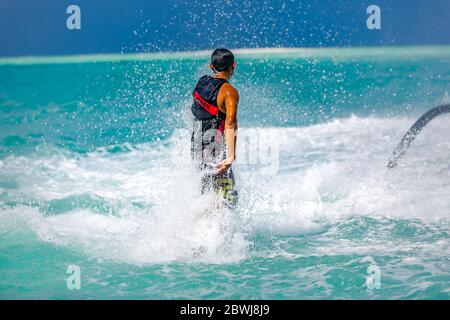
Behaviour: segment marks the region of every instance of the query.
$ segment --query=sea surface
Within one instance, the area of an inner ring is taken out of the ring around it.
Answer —
[[[387,169],[388,158],[403,135],[421,114],[434,106],[450,102],[450,47],[381,47],[376,48],[236,50],[237,68],[232,83],[240,91],[238,153],[235,171],[240,198],[237,210],[209,210],[214,194],[200,195],[198,174],[192,170],[189,149],[191,92],[199,76],[208,73],[208,52],[9,58],[0,58],[0,299],[399,299],[450,299],[450,115],[443,115],[432,121],[412,144],[397,168]],[[79,273],[80,287],[72,279]]]

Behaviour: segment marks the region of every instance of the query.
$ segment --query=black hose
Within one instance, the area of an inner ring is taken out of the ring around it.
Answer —
[[[436,117],[442,114],[450,113],[450,104],[446,104],[433,108],[420,117],[408,131],[393,152],[393,154],[389,160],[387,167],[389,168],[393,168],[397,165],[399,160],[406,152],[411,143],[415,138],[428,123]]]

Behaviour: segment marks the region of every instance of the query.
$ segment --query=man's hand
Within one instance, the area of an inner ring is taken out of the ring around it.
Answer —
[[[217,171],[217,174],[221,174],[226,172],[231,166],[235,159],[230,157],[226,159],[221,161],[216,167]]]

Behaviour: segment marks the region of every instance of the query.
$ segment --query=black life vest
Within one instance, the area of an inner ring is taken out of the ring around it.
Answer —
[[[218,109],[217,100],[218,93],[223,84],[227,83],[227,80],[220,78],[214,78],[205,74],[198,82],[193,92],[193,102],[191,110],[194,116],[197,120],[211,120],[217,118],[225,119],[225,114]]]
[[[204,155],[209,148],[210,154],[213,158],[219,156],[217,148],[210,148],[212,143],[220,145],[224,148],[223,134],[226,115],[219,108],[217,104],[217,99],[220,88],[229,81],[222,78],[214,78],[205,74],[198,82],[193,92],[193,103],[191,108],[194,119],[194,124],[191,142],[192,142],[191,149],[193,158],[202,159],[209,162]]]

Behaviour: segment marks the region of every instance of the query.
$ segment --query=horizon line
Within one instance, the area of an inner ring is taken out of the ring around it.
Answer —
[[[236,54],[245,57],[263,56],[270,57],[283,57],[283,56],[295,58],[324,58],[328,57],[335,58],[368,57],[384,57],[388,52],[391,56],[429,56],[450,55],[450,45],[430,45],[396,46],[387,45],[385,46],[367,46],[345,47],[277,47],[253,48],[242,48],[230,49]],[[56,55],[3,56],[0,56],[0,65],[52,64],[79,63],[111,62],[130,61],[144,61],[174,59],[198,59],[210,56],[211,50],[195,50],[193,51],[176,51],[154,52],[118,53],[99,53]]]

